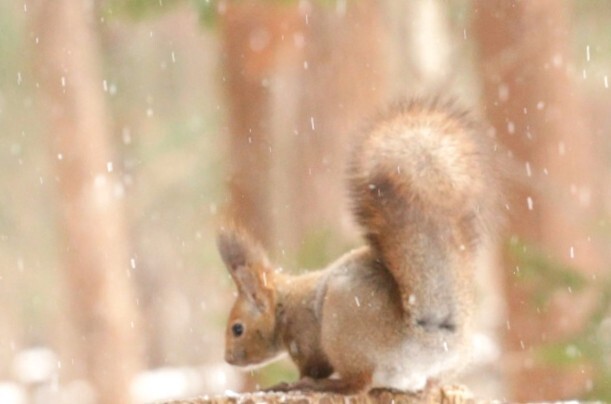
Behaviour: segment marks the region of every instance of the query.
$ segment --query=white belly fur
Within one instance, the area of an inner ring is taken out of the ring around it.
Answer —
[[[441,374],[451,369],[455,368],[460,360],[460,354],[455,350],[446,351],[445,347],[438,349],[423,348],[420,344],[416,344],[407,342],[400,348],[389,354],[387,360],[382,360],[374,371],[372,383],[372,387],[379,387],[392,388],[405,391],[415,391],[422,390],[426,385],[428,379],[437,377]]]

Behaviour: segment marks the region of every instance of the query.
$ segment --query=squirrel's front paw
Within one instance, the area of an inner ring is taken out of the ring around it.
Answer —
[[[456,384],[452,385],[446,386],[441,387],[440,391],[441,393],[441,403],[446,404],[461,404],[474,402],[474,396],[467,386]]]
[[[269,392],[285,392],[303,390],[301,391],[308,390],[312,390],[313,379],[309,377],[304,377],[292,383],[282,382],[267,388],[262,391]]]
[[[291,390],[290,388],[292,384],[293,383],[282,382],[266,388],[261,391],[266,392],[286,392]]]

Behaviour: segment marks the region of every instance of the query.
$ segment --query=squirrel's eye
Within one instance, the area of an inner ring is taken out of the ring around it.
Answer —
[[[232,327],[232,332],[235,337],[238,337],[242,335],[244,331],[244,326],[240,323],[234,323]]]

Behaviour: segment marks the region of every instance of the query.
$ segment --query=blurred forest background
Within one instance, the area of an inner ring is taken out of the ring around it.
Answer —
[[[507,216],[506,234],[482,261],[475,366],[465,377],[472,389],[482,396],[515,400],[553,400],[573,397],[611,400],[611,88],[611,3],[594,1],[383,0],[0,0],[0,402],[127,403],[265,386],[297,375],[288,361],[244,375],[222,364],[224,324],[235,290],[218,257],[213,240],[220,213],[226,210],[248,226],[286,270],[320,267],[361,241],[349,214],[343,186],[344,163],[351,136],[386,101],[415,94],[451,94],[488,121],[498,140],[508,179],[501,216]]]

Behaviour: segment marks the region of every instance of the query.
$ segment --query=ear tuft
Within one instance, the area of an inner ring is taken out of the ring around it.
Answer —
[[[238,289],[239,294],[253,304],[255,308],[261,312],[266,312],[273,308],[275,294],[273,287],[272,270],[266,255],[260,246],[243,230],[236,226],[225,226],[220,229],[217,238],[217,243],[220,254],[232,278]]]
[[[225,264],[229,270],[234,271],[240,267],[250,267],[256,264],[267,264],[267,258],[258,243],[253,240],[247,232],[235,226],[225,226],[220,229],[217,238],[217,245],[221,256]]]
[[[234,269],[240,266],[244,266],[246,263],[246,251],[243,242],[238,238],[236,233],[222,229],[217,236],[217,244],[220,255],[228,269]]]

